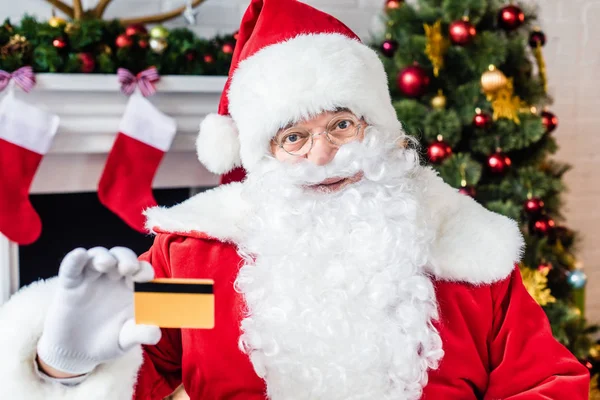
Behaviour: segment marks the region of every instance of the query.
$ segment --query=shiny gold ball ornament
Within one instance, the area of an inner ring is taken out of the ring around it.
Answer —
[[[482,74],[481,81],[481,85],[483,90],[486,95],[491,95],[500,89],[506,86],[508,82],[507,78],[502,71],[498,70],[494,65],[490,65],[487,71]]]
[[[48,21],[48,24],[52,27],[54,28],[58,28],[67,24],[67,21],[64,19],[56,16],[52,16]]]
[[[168,46],[167,40],[162,38],[151,38],[149,42],[151,48],[153,52],[157,54],[161,54],[165,51]]]
[[[150,37],[156,39],[165,39],[169,36],[169,32],[164,26],[160,25],[159,25],[152,28],[149,33]]]
[[[434,109],[439,110],[446,108],[447,100],[445,96],[442,91],[443,90],[439,90],[437,95],[432,98],[431,101],[431,105]]]

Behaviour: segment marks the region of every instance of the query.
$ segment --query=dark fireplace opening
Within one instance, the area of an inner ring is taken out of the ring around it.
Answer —
[[[100,203],[96,192],[87,193],[47,194],[29,196],[42,221],[42,233],[39,239],[31,245],[19,247],[20,286],[24,286],[39,279],[45,279],[56,275],[62,258],[71,250],[78,247],[88,248],[99,246],[110,248],[116,246],[124,246],[130,248],[139,255],[148,250],[154,241],[153,236],[140,233],[132,229],[119,218]],[[155,199],[161,206],[170,206],[188,199],[192,191],[188,188],[154,190]]]

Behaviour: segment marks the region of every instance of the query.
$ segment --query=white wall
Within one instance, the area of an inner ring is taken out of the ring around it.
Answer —
[[[561,149],[557,157],[573,164],[575,168],[565,176],[571,192],[566,196],[567,203],[565,212],[570,226],[582,232],[583,238],[580,255],[590,280],[587,292],[588,298],[588,317],[600,323],[600,277],[600,208],[596,206],[600,201],[600,110],[600,34],[600,0],[526,0],[540,4],[541,26],[548,36],[548,44],[544,50],[549,74],[549,89],[555,99],[553,110],[560,118],[560,128],[553,134],[557,137]],[[304,0],[336,16],[352,28],[364,39],[374,25],[377,13],[381,10],[384,0]],[[200,8],[195,30],[202,36],[209,37],[218,32],[228,33],[235,30],[249,0],[207,0]],[[184,4],[184,0],[115,0],[108,10],[108,16],[130,16],[155,13]],[[44,0],[0,0],[0,20],[7,16],[18,18],[25,12],[42,17],[50,17],[50,9]],[[97,0],[82,0],[88,8]],[[177,19],[173,25],[186,25],[182,19]]]

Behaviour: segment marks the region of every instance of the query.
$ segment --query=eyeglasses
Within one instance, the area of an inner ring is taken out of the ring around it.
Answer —
[[[320,133],[313,134],[305,128],[297,127],[291,127],[276,135],[273,140],[275,144],[289,154],[296,156],[304,156],[311,150],[314,144],[314,137],[325,134],[329,142],[338,147],[348,143],[357,137],[358,133],[363,125],[357,117],[350,113],[344,112],[333,117],[327,125],[326,130]]]

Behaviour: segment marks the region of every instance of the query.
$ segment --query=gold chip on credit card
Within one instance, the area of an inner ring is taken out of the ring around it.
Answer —
[[[210,329],[214,328],[214,281],[205,279],[158,278],[149,282],[141,283],[134,283],[134,298],[135,322],[139,324],[156,325],[163,328],[191,328]]]

